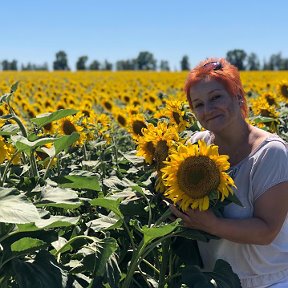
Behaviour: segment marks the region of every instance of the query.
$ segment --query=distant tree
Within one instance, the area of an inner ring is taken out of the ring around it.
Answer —
[[[103,70],[111,71],[113,67],[113,64],[109,62],[106,60],[105,60],[103,64],[102,69]]]
[[[86,70],[86,63],[88,60],[88,56],[80,56],[77,61],[76,64],[76,70]]]
[[[10,64],[8,60],[3,60],[1,64],[2,64],[2,69],[3,71],[7,70],[11,70],[8,68],[10,68]]]
[[[12,62],[10,62],[10,70],[18,70],[17,60],[13,59],[15,60],[12,60]]]
[[[280,70],[288,70],[288,58],[284,58],[283,60],[282,58],[282,69]]]
[[[24,71],[48,71],[48,64],[46,62],[43,64],[33,64],[30,62],[29,61],[27,65],[22,64],[21,66],[21,70]]]
[[[136,59],[137,67],[138,70],[156,70],[156,61],[152,53],[151,53],[147,51],[143,51],[139,53]]]
[[[5,59],[6,60],[3,60],[1,64],[2,68],[3,71],[12,70],[18,70],[17,64],[17,60],[15,60],[15,59],[10,62],[9,61]]]
[[[240,70],[244,70],[246,69],[245,65],[245,61],[247,57],[247,53],[244,50],[240,49],[235,49],[227,52],[226,57],[226,58],[231,64],[235,66]]]
[[[189,57],[186,55],[184,55],[181,60],[180,64],[181,68],[181,71],[185,71],[190,70],[190,68]]]
[[[170,71],[169,62],[166,60],[161,60],[160,63],[160,70],[163,71]]]
[[[99,61],[95,60],[89,65],[89,70],[100,70],[100,65],[101,65]]]
[[[53,69],[56,70],[70,70],[69,66],[68,65],[67,55],[64,51],[60,51],[56,53],[56,59],[53,63]]]
[[[137,70],[137,59],[130,59],[126,60],[120,60],[116,62],[116,70],[120,71],[121,70]]]
[[[269,59],[268,64],[269,70],[280,70],[281,66],[282,58],[281,53],[276,53],[278,54],[272,54]]]
[[[258,56],[254,53],[252,51],[252,53],[248,55],[247,60],[247,70],[253,71],[260,70],[260,62]]]

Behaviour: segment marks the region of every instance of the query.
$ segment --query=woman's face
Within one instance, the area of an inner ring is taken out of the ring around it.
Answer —
[[[215,80],[206,80],[204,79],[198,83],[190,88],[190,97],[192,105],[193,111],[196,117],[202,126],[206,129],[212,131],[210,132],[218,133],[230,127],[231,129],[235,128],[234,124],[238,121],[244,121],[242,116],[238,98],[230,95],[222,84]]]

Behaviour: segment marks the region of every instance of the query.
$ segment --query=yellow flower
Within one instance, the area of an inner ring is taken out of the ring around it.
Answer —
[[[288,98],[288,82],[284,80],[282,80],[278,85],[278,90],[280,95],[284,101],[285,102],[287,102]]]
[[[172,200],[175,204],[178,203],[183,211],[185,211],[190,207],[193,209],[205,210],[209,209],[210,201],[222,201],[233,193],[232,187],[235,187],[233,179],[226,172],[230,166],[227,155],[219,155],[218,150],[218,146],[214,145],[207,145],[203,140],[199,140],[198,144],[190,144],[186,145],[180,144],[177,150],[170,154],[168,161],[164,161],[165,167],[161,169],[163,182],[166,187],[170,187],[163,193],[166,197]]]
[[[128,123],[127,128],[128,132],[131,134],[132,138],[136,140],[136,142],[139,137],[143,136],[143,132],[142,130],[143,128],[147,128],[147,124],[144,115],[139,113],[139,114],[134,115],[130,115],[128,119]]]
[[[166,103],[166,107],[155,113],[154,117],[157,118],[165,117],[169,119],[169,121],[172,125],[176,125],[177,128],[179,132],[183,131],[189,126],[189,122],[184,119],[185,114],[184,107],[184,102],[177,100],[167,100]]]
[[[80,135],[80,137],[76,143],[77,144],[81,146],[82,145],[83,145],[86,139],[86,136],[84,132],[83,134],[83,127],[77,123],[79,120],[79,116],[68,116],[59,120],[58,127],[57,131],[58,131],[60,135],[70,135],[74,132],[78,132]]]
[[[163,165],[163,161],[168,157],[169,149],[174,143],[179,141],[179,136],[177,131],[174,126],[169,127],[167,123],[159,121],[156,126],[150,123],[147,124],[147,128],[142,129],[143,136],[138,138],[137,155],[144,157],[147,163],[152,164],[153,160],[156,162],[156,168],[159,172]]]

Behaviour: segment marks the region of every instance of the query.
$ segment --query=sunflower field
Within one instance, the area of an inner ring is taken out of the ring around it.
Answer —
[[[238,277],[232,270],[229,264],[219,259],[216,263],[213,271],[201,271],[201,260],[196,241],[208,241],[216,236],[183,227],[180,221],[171,217],[169,203],[182,201],[184,210],[190,207],[205,210],[211,205],[219,212],[224,205],[237,201],[232,192],[233,182],[225,172],[229,167],[228,159],[218,154],[216,147],[206,147],[204,143],[186,146],[186,142],[193,132],[202,129],[189,108],[183,90],[187,72],[0,72],[0,287],[50,288],[75,287],[105,288],[164,287],[210,287],[234,288],[241,287]],[[242,72],[241,76],[249,105],[249,122],[263,129],[279,134],[283,139],[288,140],[288,72],[268,72]],[[206,193],[192,196],[185,189],[191,190],[198,183],[204,187],[206,171],[197,174],[199,179],[186,183],[184,170],[205,166],[208,162],[213,165],[211,173],[220,173],[208,189],[215,191],[208,197]],[[197,162],[190,162],[195,155],[199,156]],[[174,187],[176,181],[179,185]]]

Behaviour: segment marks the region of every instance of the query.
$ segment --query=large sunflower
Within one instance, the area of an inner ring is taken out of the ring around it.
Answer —
[[[164,195],[175,203],[179,204],[180,208],[184,211],[191,207],[192,209],[207,210],[210,204],[210,200],[214,202],[219,200],[222,201],[233,193],[232,187],[235,187],[233,179],[225,172],[230,166],[227,155],[219,155],[218,150],[218,146],[214,145],[207,145],[203,140],[199,140],[198,144],[190,144],[186,145],[180,144],[177,150],[170,154],[168,161],[164,161],[165,167],[161,169],[163,182],[166,187],[170,187],[164,192]]]

